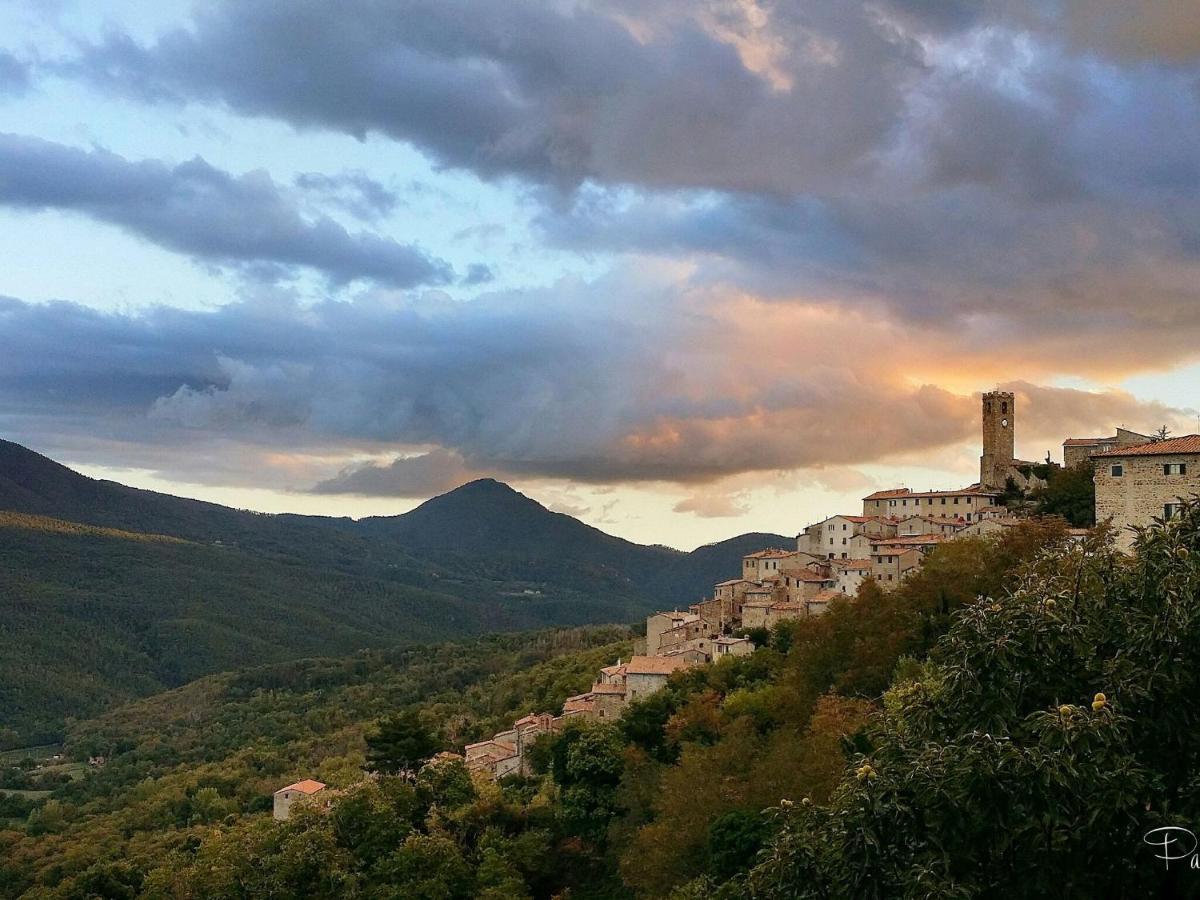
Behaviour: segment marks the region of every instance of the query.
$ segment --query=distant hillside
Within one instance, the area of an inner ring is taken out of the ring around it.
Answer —
[[[116,703],[177,686],[214,672],[317,655],[342,654],[365,648],[382,648],[554,624],[632,621],[644,612],[643,602],[611,593],[591,595],[563,589],[527,596],[490,595],[478,600],[312,566],[267,559],[235,549],[0,513],[0,747],[49,741],[59,737],[65,718],[94,715]]]
[[[744,535],[688,553],[626,541],[546,508],[498,481],[478,480],[429,501],[403,516],[361,520],[254,513],[91,479],[17,444],[0,441],[0,734],[54,736],[65,717],[92,714],[119,700],[150,693],[210,673],[246,665],[519,628],[634,621],[656,608],[694,603],[718,580],[736,575],[744,552],[791,541],[777,534]]]

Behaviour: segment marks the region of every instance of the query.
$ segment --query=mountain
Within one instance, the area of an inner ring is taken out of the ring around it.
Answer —
[[[89,478],[19,445],[0,440],[0,742],[54,737],[65,719],[95,713],[116,702],[240,666],[540,626],[635,621],[656,608],[695,602],[717,581],[737,574],[744,552],[791,541],[781,535],[749,534],[687,553],[619,539],[542,505],[494,479],[476,481],[428,501],[405,515],[364,519],[258,514]]]

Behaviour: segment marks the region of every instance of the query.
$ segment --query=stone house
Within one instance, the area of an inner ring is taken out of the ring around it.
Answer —
[[[870,536],[895,536],[895,522],[885,518],[876,516],[860,516],[836,515],[807,527],[798,538],[798,549],[822,559],[841,558],[853,558],[855,553],[866,553]]]
[[[665,686],[670,675],[674,672],[689,668],[697,663],[693,660],[680,656],[655,657],[651,656],[633,656],[626,665],[626,700],[630,702],[651,695]]]
[[[742,578],[749,581],[760,583],[770,576],[779,574],[782,568],[803,565],[800,551],[790,551],[777,548],[771,548],[748,554],[743,557]]]
[[[877,540],[872,548],[871,555],[874,576],[882,588],[893,587],[912,570],[920,567],[927,552],[948,538],[942,535],[914,535],[914,536]]]
[[[713,656],[714,660],[730,656],[743,656],[748,655],[754,651],[754,645],[748,638],[723,636],[715,639]]]
[[[777,590],[775,598],[786,602],[801,602],[810,598],[822,591],[836,588],[837,578],[830,561],[812,564],[801,569],[789,569],[784,571],[782,577],[782,597]]]
[[[1081,464],[1090,462],[1092,456],[1128,446],[1142,445],[1152,442],[1152,437],[1118,427],[1115,434],[1110,437],[1070,438],[1063,442],[1064,467],[1071,468]]]
[[[292,807],[295,803],[308,800],[326,789],[326,784],[313,780],[302,780],[280,789],[273,794],[273,818],[279,821],[284,821],[289,818]]]
[[[899,488],[876,492],[863,498],[863,515],[893,517],[900,519],[916,515],[923,515],[941,518],[961,518],[968,523],[977,520],[981,510],[999,505],[1002,491],[982,487],[978,484],[956,490],[915,492],[908,488]]]
[[[690,622],[700,622],[700,617],[694,613],[674,611],[655,613],[647,618],[646,633],[646,645],[648,652],[655,653],[660,646],[662,634]]]
[[[838,559],[830,560],[830,564],[836,579],[835,590],[842,595],[855,596],[860,585],[873,574],[873,565],[869,555],[865,558],[857,559]]]
[[[1168,520],[1173,516],[1181,500],[1200,494],[1200,435],[1194,434],[1114,449],[1093,456],[1097,522],[1109,521],[1115,527],[1117,547],[1127,551],[1132,549],[1134,536],[1131,526],[1147,526],[1156,518]]]
[[[965,519],[957,518],[943,518],[931,516],[913,516],[900,520],[897,524],[896,537],[902,537],[929,534],[954,535],[968,524]]]

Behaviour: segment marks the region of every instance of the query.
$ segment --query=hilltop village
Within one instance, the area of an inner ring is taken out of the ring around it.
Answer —
[[[999,533],[1021,521],[1004,503],[1007,491],[1038,489],[1062,466],[1048,460],[1036,463],[1014,458],[1016,398],[1011,392],[993,391],[982,396],[982,447],[979,482],[957,489],[918,491],[903,486],[863,496],[861,511],[833,515],[802,529],[793,548],[766,548],[746,555],[736,576],[714,585],[712,594],[683,610],[659,611],[647,617],[645,638],[635,655],[600,669],[590,690],[567,699],[560,714],[529,714],[487,740],[467,745],[463,754],[441,754],[463,760],[470,770],[490,778],[529,773],[525,751],[540,735],[559,731],[572,717],[612,721],[627,705],[661,690],[674,672],[755,651],[749,634],[787,620],[822,615],[836,597],[853,597],[868,578],[887,591],[922,566],[927,555],[940,544],[965,537]],[[1181,497],[1200,493],[1200,435],[1158,439],[1119,427],[1112,437],[1068,438],[1063,444],[1064,467],[1092,466],[1097,520],[1111,522],[1123,550],[1132,547],[1132,526],[1149,524],[1156,517],[1169,520]],[[291,801],[323,791],[322,783],[308,781],[290,785],[276,793],[276,818],[286,818]],[[1070,529],[1081,538],[1088,529]]]

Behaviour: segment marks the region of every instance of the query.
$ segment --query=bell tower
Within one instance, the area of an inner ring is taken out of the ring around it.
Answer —
[[[1007,474],[1015,457],[1015,398],[1013,392],[994,391],[984,393],[982,397],[982,452],[980,468],[980,482],[982,486],[1000,489],[1004,488]]]

